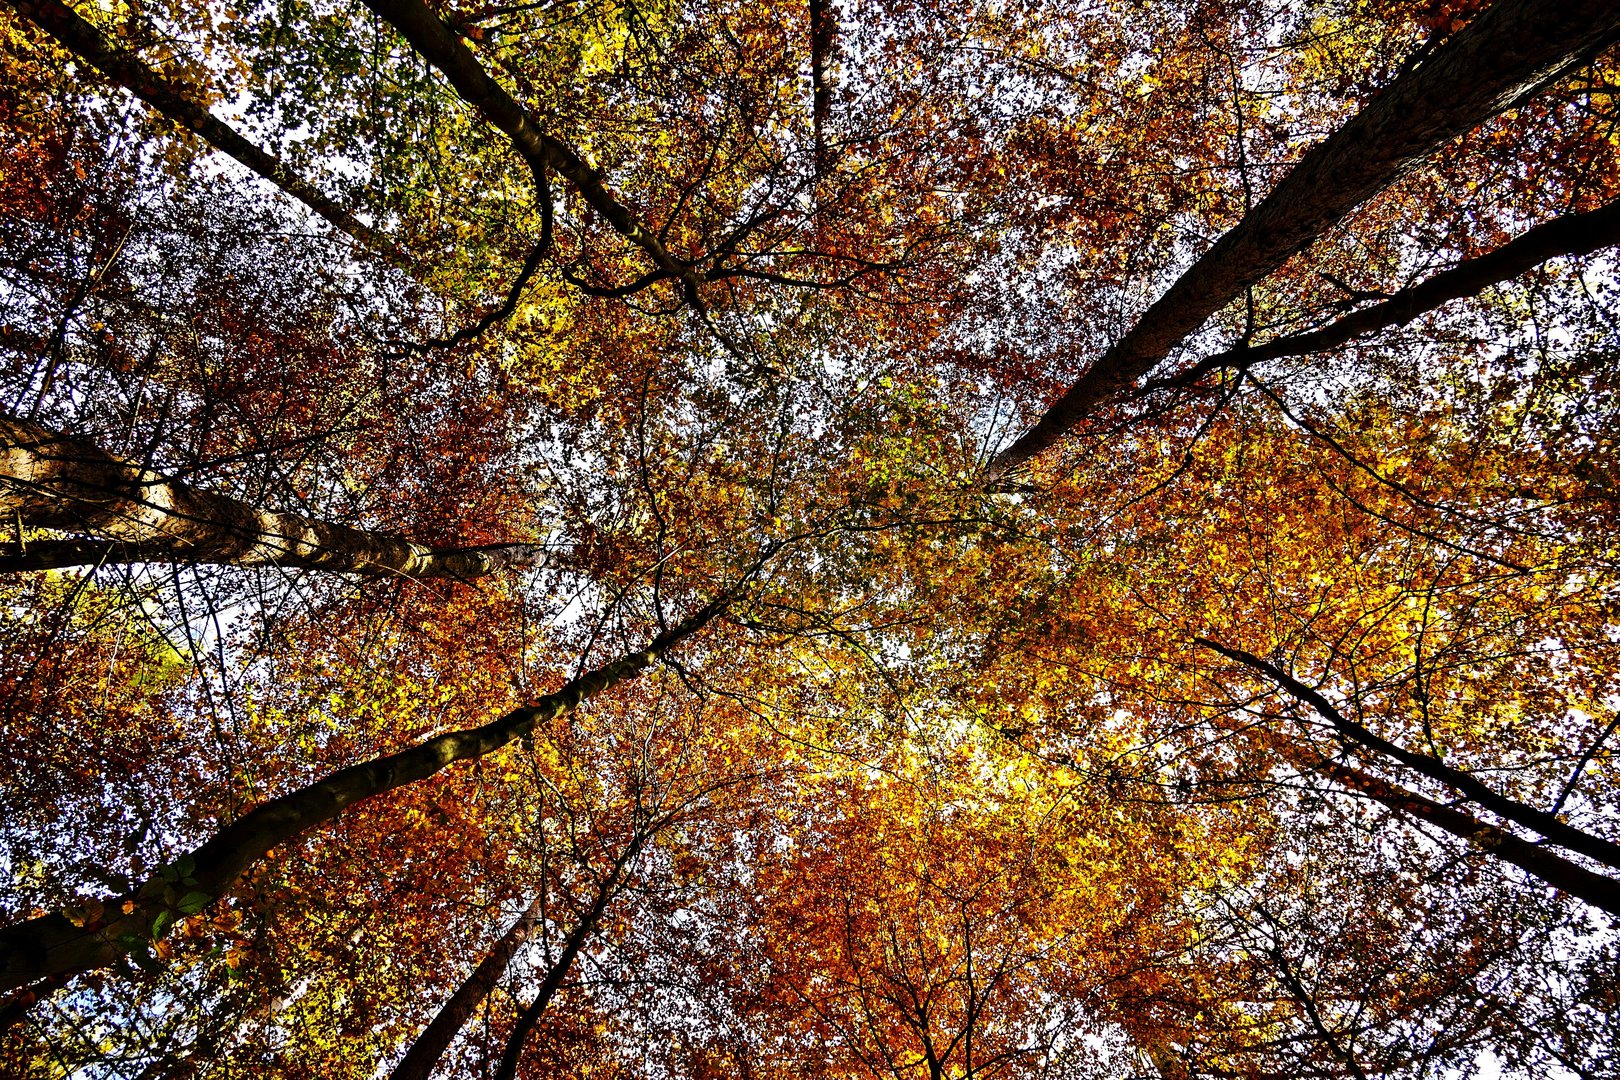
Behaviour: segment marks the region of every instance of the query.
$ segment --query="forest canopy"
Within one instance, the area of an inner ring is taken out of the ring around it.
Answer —
[[[3,0],[0,19],[0,746],[0,1075],[95,1079],[168,1077],[1017,1080],[1620,1075],[1620,4],[1567,0]]]

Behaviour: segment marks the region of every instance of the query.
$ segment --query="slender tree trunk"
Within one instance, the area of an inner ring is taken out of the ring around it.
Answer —
[[[1318,692],[1275,665],[1242,650],[1229,648],[1200,637],[1196,642],[1267,676],[1327,720],[1345,741],[1388,758],[1454,790],[1501,817],[1538,833],[1551,842],[1620,870],[1620,845],[1565,823],[1555,815],[1502,795],[1470,774],[1454,768],[1430,756],[1411,751],[1377,735],[1363,725],[1345,716]]]
[[[276,566],[366,574],[394,574],[415,578],[475,578],[508,566],[532,565],[538,550],[534,545],[506,545],[481,548],[435,549],[398,537],[259,508],[236,499],[165,478],[84,441],[58,434],[33,423],[0,413],[0,527],[18,521],[27,526],[90,532],[107,539],[22,542],[0,545],[0,572],[115,562],[166,560],[246,566]]]
[[[836,14],[832,11],[830,0],[809,0],[812,89],[813,164],[815,177],[819,180],[831,171],[832,157],[827,142],[827,130],[831,117],[832,89],[829,70],[836,48],[837,35]]]
[[[419,1035],[391,1075],[391,1080],[429,1080],[435,1067],[480,1003],[484,1001],[504,974],[513,956],[531,935],[541,916],[544,898],[541,893],[535,899],[445,1003],[424,1031]]]
[[[442,72],[464,102],[472,106],[507,136],[542,186],[548,169],[571,181],[586,202],[620,234],[647,253],[663,274],[683,281],[693,290],[701,279],[688,265],[670,253],[658,236],[603,184],[601,173],[588,165],[573,149],[543,132],[537,120],[491,77],[460,37],[420,0],[362,0],[374,13],[394,27],[427,62]]]
[[[1082,374],[1036,424],[997,457],[988,470],[991,483],[1053,444],[1102,403],[1130,387],[1211,316],[1321,236],[1350,211],[1414,169],[1437,148],[1569,73],[1620,38],[1620,6],[1609,0],[1498,0],[1419,66],[1394,82],[1336,132],[1308,152],[1264,199],[1178,279],[1120,340]]]
[[[534,1027],[565,979],[584,944],[595,932],[610,902],[622,889],[628,867],[647,840],[661,826],[649,824],[645,829],[638,831],[599,886],[593,901],[567,938],[562,951],[547,973],[533,1000],[518,1018],[509,1037],[495,1075],[495,1080],[514,1080],[524,1046]]]
[[[1583,256],[1620,243],[1620,200],[1589,212],[1556,218],[1535,227],[1494,251],[1462,262],[1417,284],[1390,295],[1383,301],[1343,317],[1315,331],[1277,338],[1258,346],[1230,350],[1208,358],[1160,385],[1189,385],[1205,375],[1222,368],[1244,368],[1259,362],[1327,351],[1374,332],[1407,323],[1455,299],[1476,295],[1486,288],[1520,276],[1553,259]]]
[[[1400,813],[1427,822],[1478,847],[1505,862],[1515,865],[1548,885],[1620,917],[1620,882],[1579,866],[1542,847],[1526,841],[1497,826],[1485,823],[1461,810],[1437,802],[1349,766],[1335,763],[1320,763],[1307,767]]]
[[[54,36],[64,47],[183,129],[192,132],[299,201],[324,220],[397,266],[406,267],[413,261],[391,241],[359,221],[277,159],[216,118],[187,92],[148,67],[135,55],[106,41],[97,29],[60,0],[4,0],[22,16]]]
[[[479,758],[524,736],[538,724],[573,710],[584,700],[636,676],[668,650],[697,633],[731,603],[728,595],[718,598],[687,619],[657,636],[644,650],[630,654],[576,678],[556,692],[479,727],[440,735],[410,748],[337,771],[320,780],[258,806],[130,892],[97,904],[101,913],[60,912],[26,920],[0,930],[0,990],[102,967],[162,935],[178,913],[200,910],[216,901],[266,852],[331,819],[352,804],[436,774],[452,763]]]

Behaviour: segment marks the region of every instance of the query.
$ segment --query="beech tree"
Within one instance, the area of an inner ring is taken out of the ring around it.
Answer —
[[[1620,854],[1616,684],[1620,166],[1614,135],[1620,9],[1585,0],[1177,0],[1171,3],[647,2],[8,0],[0,20],[0,725],[18,768],[4,780],[0,1061],[31,1075],[540,1076],[1265,1076],[1606,1075],[1615,1056]]]
[[[30,570],[169,558],[240,565],[280,565],[305,569],[398,574],[409,577],[476,577],[503,566],[523,565],[536,557],[532,545],[499,545],[481,549],[450,550],[425,548],[403,539],[255,508],[236,500],[165,479],[80,440],[69,439],[17,418],[0,417],[0,440],[6,496],[0,503],[22,526],[92,532],[110,538],[101,542],[37,540],[31,547],[20,541],[0,569]]]

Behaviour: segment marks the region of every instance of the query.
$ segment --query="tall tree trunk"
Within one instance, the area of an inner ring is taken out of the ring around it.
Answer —
[[[534,1027],[565,979],[584,944],[596,930],[610,902],[622,890],[628,868],[645,843],[661,826],[650,823],[636,834],[612,867],[607,877],[599,883],[595,897],[565,941],[563,949],[548,971],[534,999],[518,1018],[509,1036],[494,1080],[514,1080],[524,1046]]]
[[[1322,762],[1305,766],[1402,814],[1425,821],[1474,845],[1503,861],[1515,865],[1554,888],[1574,896],[1613,915],[1620,916],[1620,881],[1589,871],[1536,844],[1530,843],[1495,825],[1488,824],[1459,809],[1435,801],[1345,764]]]
[[[1540,834],[1551,842],[1620,870],[1620,845],[1561,821],[1556,815],[1499,794],[1470,774],[1424,754],[1411,751],[1380,736],[1340,712],[1323,695],[1277,666],[1245,651],[1229,648],[1202,637],[1196,642],[1267,676],[1327,720],[1345,742],[1388,758],[1432,780],[1449,787],[1497,815]]]
[[[1620,38],[1620,6],[1608,0],[1498,0],[1413,71],[1399,78],[1333,134],[1306,154],[1272,191],[1174,283],[1110,349],[1084,372],[1038,422],[990,463],[989,478],[992,483],[1054,443],[1101,404],[1129,387],[1214,314],[1321,236],[1350,211],[1412,170],[1441,145],[1556,81]]]
[[[493,125],[507,135],[542,187],[547,170],[560,174],[574,185],[583,199],[621,235],[647,253],[662,275],[682,280],[693,291],[701,279],[692,268],[671,253],[656,234],[644,225],[634,212],[606,188],[600,172],[588,165],[573,149],[542,131],[538,121],[492,78],[456,33],[421,0],[362,0],[374,13],[394,27],[423,59],[443,73],[462,100],[479,111]]]
[[[827,143],[827,130],[831,117],[832,86],[829,69],[834,58],[837,40],[837,22],[829,0],[809,0],[812,89],[813,166],[816,179],[820,180],[831,170],[832,156]]]
[[[480,1003],[484,1001],[502,977],[515,953],[528,940],[540,918],[544,903],[543,893],[535,899],[445,1003],[429,1024],[412,1044],[404,1057],[392,1072],[390,1080],[429,1080],[435,1067]]]
[[[329,820],[354,803],[434,775],[452,763],[479,758],[524,736],[540,723],[571,711],[586,699],[635,677],[672,647],[696,634],[732,602],[725,594],[653,640],[646,649],[632,653],[574,679],[558,691],[479,727],[440,735],[402,751],[336,771],[322,779],[258,806],[127,894],[98,903],[101,914],[57,912],[0,929],[0,990],[106,966],[163,934],[179,912],[191,913],[216,901],[266,852]]]
[[[22,16],[51,34],[67,49],[182,128],[193,133],[299,201],[324,220],[397,266],[407,267],[413,260],[384,236],[359,221],[277,159],[210,114],[207,108],[188,93],[148,67],[135,55],[106,41],[97,29],[60,0],[4,0]]]
[[[0,572],[113,562],[133,562],[159,559],[245,566],[275,566],[365,574],[394,574],[414,578],[474,578],[505,567],[532,564],[538,549],[533,545],[505,545],[482,548],[434,549],[399,537],[259,508],[236,499],[165,478],[83,440],[61,435],[27,421],[0,414],[0,522],[95,533],[106,541],[64,540],[0,545]]]
[[[1225,368],[1240,369],[1264,361],[1327,351],[1374,332],[1407,323],[1455,299],[1476,295],[1487,287],[1514,279],[1553,259],[1588,255],[1620,243],[1620,200],[1593,211],[1555,218],[1531,229],[1496,250],[1464,261],[1419,283],[1389,295],[1380,302],[1347,315],[1319,329],[1278,338],[1257,346],[1234,349],[1211,356],[1172,378],[1148,386],[1189,385],[1210,372]]]

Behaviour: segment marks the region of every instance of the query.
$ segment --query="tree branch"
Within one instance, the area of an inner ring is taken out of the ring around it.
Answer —
[[[1333,134],[1306,153],[1265,199],[1219,240],[1145,312],[1133,327],[1080,376],[1039,421],[992,462],[987,479],[991,484],[1053,444],[1106,400],[1129,388],[1212,315],[1312,243],[1348,213],[1408,173],[1442,145],[1560,79],[1620,38],[1620,7],[1603,0],[1499,0],[1440,47],[1419,67],[1401,76]]]
[[[1322,694],[1271,663],[1243,650],[1230,648],[1201,636],[1196,643],[1267,676],[1328,721],[1344,740],[1394,760],[1429,779],[1448,786],[1501,817],[1539,833],[1549,841],[1615,868],[1620,868],[1620,845],[1564,823],[1554,815],[1501,795],[1472,776],[1427,755],[1405,749],[1342,714]]]
[[[409,268],[415,261],[387,237],[359,221],[283,163],[210,114],[207,108],[141,61],[137,56],[106,41],[97,29],[60,0],[4,0],[22,16],[53,36],[62,46],[182,128],[193,133],[305,205],[312,212],[397,267]]]
[[[1321,774],[1396,811],[1427,822],[1478,847],[1505,862],[1515,865],[1551,886],[1612,914],[1620,917],[1620,881],[1587,870],[1542,847],[1526,841],[1500,827],[1482,821],[1454,807],[1442,804],[1348,765],[1322,760],[1311,762],[1295,760],[1295,764]]]

